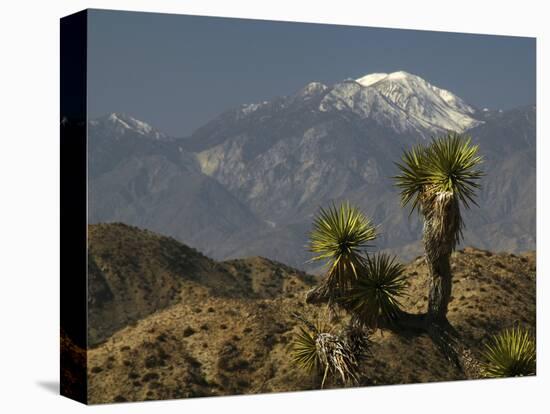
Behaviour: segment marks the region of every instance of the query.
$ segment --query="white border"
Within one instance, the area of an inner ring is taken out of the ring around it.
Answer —
[[[548,84],[540,75],[548,74],[549,30],[543,1],[487,2],[464,0],[457,2],[396,0],[387,2],[341,0],[337,2],[284,0],[273,1],[153,0],[113,0],[105,1],[59,0],[55,2],[6,1],[0,14],[1,63],[0,96],[2,104],[0,138],[1,200],[0,219],[1,284],[0,289],[1,340],[0,355],[1,407],[4,412],[80,412],[84,407],[47,390],[58,377],[59,224],[58,65],[59,17],[88,7],[190,14],[402,28],[529,36],[537,36],[538,174],[537,190],[538,282],[538,377],[520,380],[496,380],[366,388],[350,390],[264,395],[114,405],[89,408],[93,412],[246,412],[323,412],[340,413],[344,411],[448,413],[483,412],[542,412],[548,405],[544,392],[550,389],[548,359],[548,318],[543,303],[549,303],[546,260],[548,223],[541,213],[548,205],[548,196],[542,185],[544,178],[548,178],[548,168],[543,160],[548,157],[548,146],[541,137],[548,136]]]

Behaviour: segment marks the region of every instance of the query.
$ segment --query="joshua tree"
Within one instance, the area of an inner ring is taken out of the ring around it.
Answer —
[[[402,206],[411,205],[411,214],[415,209],[422,215],[424,221],[423,240],[426,260],[431,281],[428,308],[428,320],[435,323],[446,322],[447,310],[451,295],[452,279],[450,264],[450,255],[454,251],[462,236],[463,223],[460,211],[460,204],[469,209],[470,204],[476,204],[474,198],[479,187],[478,180],[484,175],[478,168],[483,159],[478,155],[478,147],[471,144],[471,138],[452,133],[446,136],[435,139],[428,145],[418,145],[404,152],[401,163],[396,163],[401,173],[395,177],[396,185],[400,190]]]
[[[490,343],[486,344],[486,348],[483,356],[484,360],[482,367],[482,374],[486,377],[495,378],[534,375],[536,368],[536,347],[534,338],[528,330],[518,327],[504,331],[493,337]]]
[[[311,261],[318,261],[323,260],[327,261],[328,270],[325,278],[309,297],[309,301],[315,301],[313,295],[321,301],[328,300],[330,305],[334,305],[338,297],[342,296],[351,285],[358,277],[358,273],[364,261],[363,250],[368,247],[370,242],[376,238],[376,229],[370,220],[361,211],[347,203],[343,203],[339,207],[333,206],[325,210],[321,208],[319,215],[314,219],[314,227],[310,237],[310,251],[317,254]]]
[[[308,293],[307,301],[311,303],[327,301],[330,307],[338,306],[351,313],[351,324],[357,327],[377,328],[380,321],[391,322],[401,314],[398,298],[403,295],[407,285],[403,273],[404,267],[393,258],[385,254],[368,255],[365,250],[376,237],[376,228],[372,223],[360,210],[346,202],[337,207],[332,205],[328,210],[322,209],[314,222],[314,228],[310,236],[310,251],[319,254],[311,260],[327,260],[327,274],[319,286]]]
[[[461,205],[467,208],[476,203],[474,199],[483,173],[477,168],[483,160],[478,154],[478,147],[471,144],[471,139],[453,133],[433,140],[427,145],[418,145],[404,152],[401,163],[396,163],[401,173],[395,177],[397,187],[401,190],[402,206],[411,205],[411,213],[416,209],[424,218],[424,232],[423,239],[428,272],[431,280],[427,315],[412,315],[402,311],[398,302],[407,287],[403,266],[385,254],[367,254],[366,249],[376,236],[376,229],[368,218],[348,203],[321,210],[314,222],[314,227],[310,237],[310,250],[318,255],[311,260],[326,260],[328,267],[326,276],[318,286],[308,293],[306,300],[310,303],[328,302],[330,307],[338,306],[346,310],[351,316],[349,329],[376,328],[382,323],[388,327],[394,321],[427,330],[431,337],[447,356],[460,366],[464,365],[461,361],[468,352],[460,342],[458,334],[447,321],[447,310],[451,295],[452,279],[450,264],[450,256],[461,239],[463,226],[460,210]],[[318,344],[319,334],[312,333],[309,338],[309,361],[313,361],[313,344]],[[306,344],[308,337],[303,332],[297,343]]]

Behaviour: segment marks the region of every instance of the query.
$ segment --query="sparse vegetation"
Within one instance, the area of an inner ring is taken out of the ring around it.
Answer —
[[[196,330],[189,326],[183,330],[183,337],[188,337],[194,334],[195,334]]]
[[[303,302],[304,297],[318,279],[273,262],[257,258],[241,259],[251,269],[250,280],[229,295],[225,284],[233,278],[232,261],[205,268],[210,273],[159,273],[168,257],[158,256],[155,244],[162,236],[126,226],[112,225],[91,226],[92,256],[96,259],[96,253],[112,249],[112,259],[101,263],[110,290],[118,296],[118,263],[117,238],[127,233],[121,248],[151,244],[151,248],[141,250],[141,266],[154,267],[160,276],[180,281],[185,300],[136,319],[136,323],[118,331],[87,351],[90,403],[111,402],[119,395],[130,401],[150,399],[292,391],[319,388],[324,374],[323,366],[312,376],[292,361],[294,342],[300,327],[311,332],[303,323],[297,324],[292,314],[298,312],[312,322],[321,318],[326,309]],[[397,297],[402,312],[391,326],[380,319],[378,331],[372,331],[361,324],[350,324],[351,312],[338,312],[323,331],[334,336],[350,350],[357,363],[355,374],[357,386],[457,380],[478,377],[449,362],[426,331],[401,331],[402,315],[426,312],[428,301],[426,286],[429,280],[427,263],[419,259],[404,265],[402,273],[408,284],[405,295]],[[480,359],[486,338],[519,321],[533,330],[535,322],[535,281],[530,276],[537,264],[533,252],[514,256],[498,252],[491,256],[479,249],[467,248],[451,256],[454,281],[452,307],[449,317],[473,357]],[[286,286],[292,286],[294,297],[289,299],[282,289],[265,296],[264,282],[277,273],[280,265]],[[328,370],[323,388],[355,384],[351,379],[345,384],[339,371]],[[143,280],[135,279],[134,272],[125,275],[133,284],[150,283],[148,271]],[[183,331],[188,325],[197,332],[184,338]],[[166,251],[175,254],[184,248],[169,247]],[[219,266],[229,269],[229,273],[217,273]],[[185,260],[200,260],[190,252]],[[150,293],[157,296],[162,293],[153,288]],[[368,252],[372,259],[379,254]],[[93,285],[91,291],[101,294]],[[173,239],[166,243],[179,244]]]

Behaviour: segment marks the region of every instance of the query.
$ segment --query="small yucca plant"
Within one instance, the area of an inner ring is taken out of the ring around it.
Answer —
[[[346,340],[337,335],[333,334],[326,324],[320,323],[314,325],[298,315],[293,315],[303,322],[306,328],[300,326],[292,345],[292,362],[308,372],[316,372],[320,375],[322,375],[321,388],[323,388],[329,373],[336,377],[340,377],[344,385],[357,383],[358,364],[355,355]]]
[[[486,346],[483,356],[484,360],[481,367],[481,371],[484,376],[490,378],[495,378],[512,377],[534,375],[536,370],[536,347],[535,340],[530,331],[519,327],[505,330],[492,338]]]
[[[317,254],[311,261],[327,260],[328,269],[327,276],[323,283],[331,296],[336,297],[349,287],[358,276],[358,270],[362,263],[364,249],[368,247],[370,242],[376,238],[376,229],[370,220],[360,210],[346,202],[337,207],[333,206],[327,209],[321,208],[319,215],[315,218],[309,246],[310,251]]]
[[[302,321],[306,327],[302,326],[299,326],[299,332],[295,334],[294,340],[292,344],[292,361],[299,367],[308,372],[318,371],[321,367],[321,363],[316,344],[317,336],[320,332],[326,332],[330,333],[331,329],[328,325],[318,323],[317,325],[313,325],[303,318],[297,315],[293,315],[298,319]]]
[[[396,261],[395,257],[383,253],[367,256],[355,282],[350,289],[340,300],[340,304],[351,313],[353,320],[364,327],[377,328],[381,320],[389,322],[394,320],[400,315],[401,311],[399,299],[405,295],[407,284],[403,265]]]

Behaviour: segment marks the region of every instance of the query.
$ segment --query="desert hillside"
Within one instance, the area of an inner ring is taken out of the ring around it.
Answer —
[[[289,391],[319,388],[319,379],[295,368],[289,359],[290,343],[299,323],[291,314],[297,312],[314,321],[325,314],[324,307],[305,304],[305,293],[315,284],[315,278],[276,262],[257,257],[223,262],[216,262],[170,238],[121,224],[90,225],[90,349],[88,353],[89,403]],[[517,255],[467,248],[452,254],[453,298],[450,304],[449,320],[462,335],[474,358],[479,358],[484,343],[492,334],[518,323],[535,329],[535,253]],[[465,379],[465,375],[444,357],[428,336],[411,332],[378,332],[373,335],[372,355],[362,363],[361,385],[395,384]],[[417,258],[406,266],[410,296],[402,303],[408,312],[424,312],[427,304],[427,274],[423,258]],[[336,331],[345,325],[343,316],[332,323]],[[340,387],[340,383],[329,383],[328,387]]]
[[[140,319],[176,303],[193,303],[197,297],[195,291],[204,290],[204,294],[209,297],[252,299],[272,298],[283,295],[299,286],[312,285],[314,278],[302,272],[264,258],[257,257],[248,259],[219,262],[210,259],[194,249],[182,244],[171,238],[162,236],[149,231],[119,223],[89,225],[89,345],[96,345],[123,327],[134,324]]]

